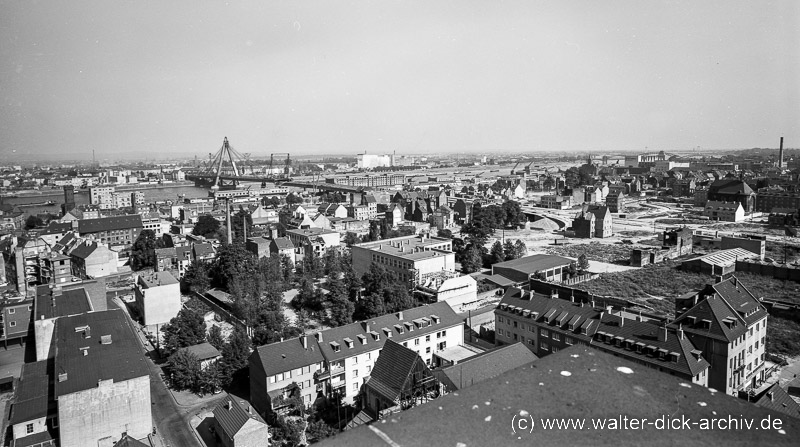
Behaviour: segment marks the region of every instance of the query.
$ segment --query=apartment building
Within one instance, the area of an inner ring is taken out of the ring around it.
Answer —
[[[141,215],[125,215],[92,219],[82,219],[77,221],[77,231],[81,237],[93,237],[103,243],[112,247],[116,246],[131,247],[139,235],[143,227]]]
[[[409,282],[411,287],[418,285],[429,274],[444,271],[455,271],[455,255],[452,251],[452,239],[423,236],[406,236],[354,245],[351,249],[354,270],[359,276],[368,272],[372,263],[378,263],[388,270],[397,274],[401,280]]]
[[[66,447],[93,445],[112,445],[127,435],[135,439],[144,439],[151,431],[153,423],[151,409],[149,370],[139,343],[122,310],[109,310],[62,317],[56,320],[52,343],[55,347],[51,360],[27,364],[23,370],[20,387],[11,408],[10,419],[15,445],[58,445]],[[52,369],[47,365],[52,361]]]
[[[800,208],[800,193],[796,192],[767,190],[757,192],[755,198],[755,211],[770,213],[776,208],[783,208],[796,210]]]
[[[704,289],[676,299],[676,317],[671,326],[682,330],[710,363],[711,367],[708,386],[735,396],[739,391],[755,388],[765,380],[765,349],[768,319],[767,311],[759,301],[734,275],[728,279],[708,285]]]
[[[251,402],[262,413],[280,406],[287,396],[298,395],[307,406],[322,396],[338,396],[344,403],[352,404],[367,380],[386,340],[390,339],[417,352],[429,366],[434,354],[447,348],[463,344],[463,321],[446,302],[442,302],[381,316],[372,319],[322,331],[295,339],[259,347],[250,357]]]
[[[508,288],[495,311],[496,345],[503,345],[521,342],[538,356],[542,357],[577,344],[587,345],[646,366],[703,386],[708,386],[709,363],[684,331],[679,328],[668,328],[661,322],[647,321],[632,314],[595,307],[592,303],[581,303],[560,299],[557,294],[547,296],[517,288]]]
[[[143,324],[152,332],[157,332],[157,325],[162,325],[167,323],[178,314],[181,309],[181,296],[179,283],[169,271],[161,271],[146,275],[139,275],[134,290],[137,307],[141,313]]]
[[[745,211],[740,202],[723,202],[710,200],[705,203],[703,214],[711,220],[725,221],[730,222],[736,222],[744,220],[745,215]]]

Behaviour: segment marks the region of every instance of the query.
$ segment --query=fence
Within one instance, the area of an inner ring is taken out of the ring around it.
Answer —
[[[736,272],[748,272],[765,276],[770,276],[776,279],[800,282],[800,267],[792,265],[778,264],[774,263],[745,260],[736,260]]]
[[[573,277],[562,281],[561,285],[562,284],[566,286],[572,285],[591,280],[597,278],[600,274],[592,273],[588,273],[581,275],[577,275]]]

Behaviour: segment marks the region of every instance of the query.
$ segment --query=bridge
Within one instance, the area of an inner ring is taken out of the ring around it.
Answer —
[[[230,145],[226,136],[221,147],[215,154],[209,154],[209,159],[201,169],[193,173],[187,173],[186,180],[194,181],[197,186],[209,186],[212,190],[223,189],[235,189],[240,182],[280,183],[289,180],[292,171],[290,153],[274,153],[270,155],[270,162],[265,175],[257,174],[250,161],[250,153],[241,154]],[[276,159],[276,155],[280,157],[286,156],[285,160],[281,161],[281,157]],[[249,166],[249,175],[245,172]],[[281,172],[276,176],[275,171]]]

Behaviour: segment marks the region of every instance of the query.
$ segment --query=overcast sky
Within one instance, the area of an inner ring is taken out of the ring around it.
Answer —
[[[780,136],[786,136],[786,147],[800,147],[800,3],[796,1],[529,1],[261,1],[248,3],[199,1],[0,1],[0,157],[12,152],[48,155],[81,154],[187,153],[203,156],[218,149],[225,135],[237,150],[259,156],[288,151],[296,155],[334,153],[420,153],[555,150],[574,151],[685,150],[693,148],[777,147]]]

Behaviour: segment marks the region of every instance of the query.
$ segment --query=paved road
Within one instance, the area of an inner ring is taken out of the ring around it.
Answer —
[[[183,409],[178,406],[160,376],[162,370],[146,355],[146,360],[150,374],[152,411],[152,417],[157,429],[157,445],[169,447],[177,447],[192,446],[203,447],[194,434],[188,423],[191,413],[191,409]],[[136,334],[142,344],[144,352],[151,350],[142,332],[129,317],[128,322]],[[114,307],[118,307],[117,303],[112,302]],[[127,314],[127,309],[122,310]]]

